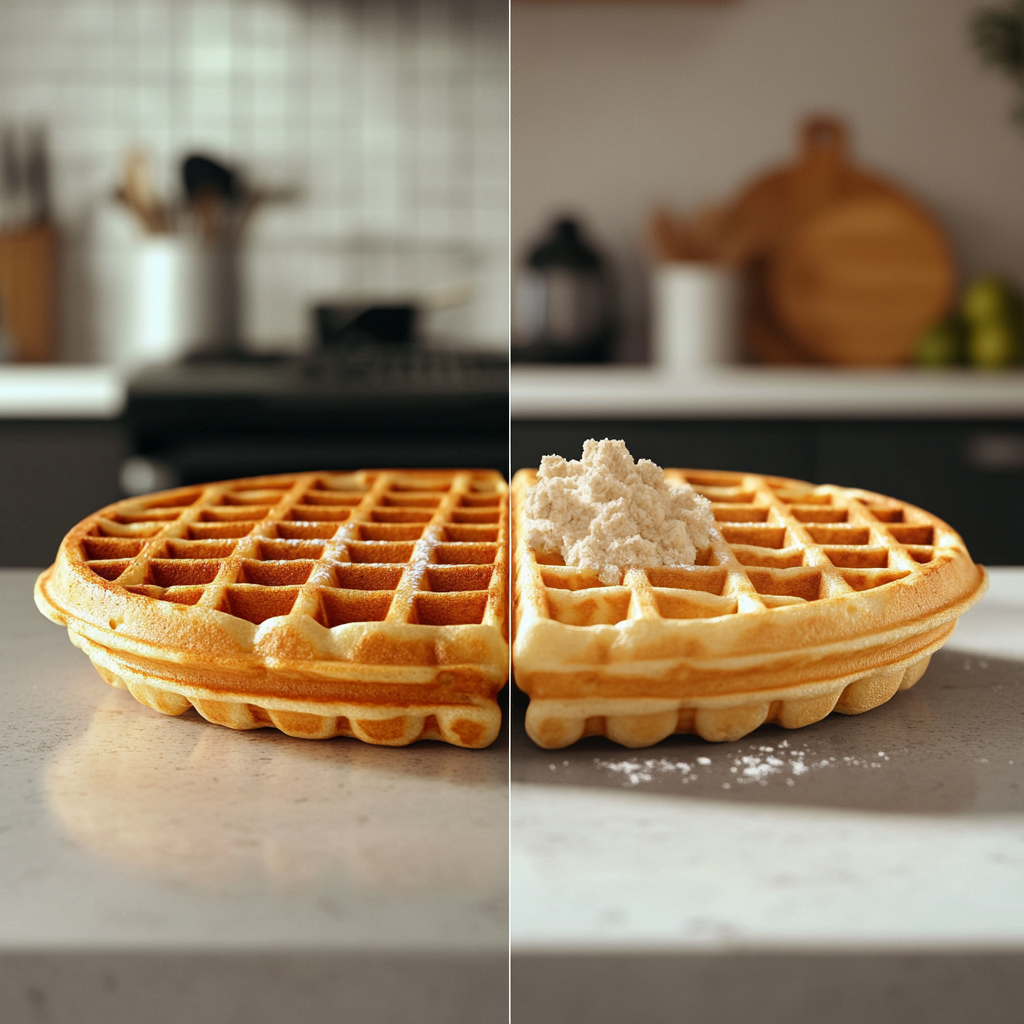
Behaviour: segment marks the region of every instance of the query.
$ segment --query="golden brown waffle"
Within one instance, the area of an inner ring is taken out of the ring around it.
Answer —
[[[673,733],[696,733],[708,740],[737,740],[767,721],[794,728],[816,722],[835,710],[852,715],[874,708],[921,678],[931,654],[950,637],[957,617],[981,597],[987,585],[986,571],[972,562],[960,537],[945,522],[914,506],[867,491],[759,475],[671,469],[664,472],[671,486],[688,483],[711,501],[718,533],[693,567],[627,568],[619,585],[604,585],[592,571],[566,567],[560,555],[532,550],[523,543],[524,501],[538,474],[520,470],[512,483],[515,548],[515,636],[512,655],[517,685],[531,696],[526,731],[542,748],[564,747],[587,735],[602,735],[627,746],[647,746]]]
[[[64,626],[110,684],[127,687],[140,702],[172,716],[194,707],[207,720],[239,730],[273,726],[291,735],[314,738],[350,735],[370,743],[402,745],[424,738],[483,748],[495,739],[501,722],[495,697],[507,678],[507,485],[491,471],[363,471],[355,473],[308,473],[252,478],[173,490],[118,502],[85,519],[66,535],[54,565],[36,581],[36,603],[44,614]]]

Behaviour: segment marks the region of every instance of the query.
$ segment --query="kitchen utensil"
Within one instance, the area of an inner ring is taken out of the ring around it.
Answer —
[[[730,207],[723,218],[718,258],[739,264],[770,256],[803,218],[816,212],[837,199],[867,195],[890,194],[895,190],[879,178],[851,164],[848,158],[848,133],[843,123],[835,117],[816,116],[808,119],[801,125],[798,138],[800,151],[794,164],[771,171],[754,181]]]
[[[226,202],[235,202],[239,196],[240,188],[237,176],[234,172],[221,164],[207,157],[199,155],[192,155],[183,160],[182,173],[186,194],[190,202],[204,195],[212,195]]]
[[[940,282],[955,271],[941,227],[915,202],[894,185],[850,162],[847,129],[838,118],[820,116],[805,120],[799,135],[800,153],[795,163],[764,175],[747,188],[723,217],[718,250],[719,258],[744,268],[746,300],[744,332],[750,354],[760,361],[774,363],[830,361],[889,363],[904,361],[913,349],[906,332],[927,307],[943,311]],[[872,278],[871,263],[882,249],[892,277],[888,287],[862,293],[865,304],[876,303],[875,320],[849,298]],[[842,202],[854,204],[798,242],[801,227]],[[880,330],[876,338],[858,337],[861,331]],[[819,256],[836,262],[819,266]],[[784,270],[774,269],[781,258]],[[842,310],[853,310],[845,319]]]
[[[48,169],[45,128],[41,125],[29,123],[0,124],[0,229],[15,230],[47,220],[49,206]]]
[[[242,199],[242,188],[238,177],[232,170],[208,157],[200,155],[190,155],[182,164],[182,177],[189,206],[195,218],[201,238],[212,240],[237,233],[239,226],[237,208]]]
[[[676,216],[663,209],[655,209],[650,222],[650,236],[655,259],[666,262],[720,262],[724,225],[729,212],[725,206],[716,205],[703,208],[690,218]]]
[[[125,157],[123,184],[118,191],[118,196],[134,213],[145,231],[156,234],[168,232],[169,228],[168,216],[158,196],[153,184],[150,163],[147,154],[140,150],[135,149],[128,152]]]
[[[808,361],[809,355],[800,349],[778,320],[769,292],[767,271],[772,256],[799,220],[839,197],[876,194],[886,190],[884,183],[849,164],[847,157],[848,145],[846,127],[836,119],[820,116],[807,119],[799,129],[799,157],[793,165],[773,170],[754,181],[726,213],[720,236],[719,258],[744,268],[746,302],[742,328],[749,354],[762,363],[794,364]]]

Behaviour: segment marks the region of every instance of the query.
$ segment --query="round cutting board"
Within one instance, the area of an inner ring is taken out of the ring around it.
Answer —
[[[799,222],[776,252],[768,270],[768,298],[780,325],[798,346],[810,356],[827,362],[851,364],[897,364],[909,361],[920,332],[943,317],[954,301],[955,265],[943,233],[929,215],[900,193],[880,193],[837,199]]]
[[[765,174],[749,185],[723,215],[717,257],[723,261],[738,264],[772,256],[803,220],[840,199],[893,193],[890,185],[851,162],[847,129],[839,119],[827,117],[811,117],[801,125],[798,140],[798,152],[794,162]]]

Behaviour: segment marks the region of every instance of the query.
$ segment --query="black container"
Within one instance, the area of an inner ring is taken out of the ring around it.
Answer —
[[[611,281],[605,262],[595,248],[585,240],[576,221],[566,218],[555,222],[548,237],[532,251],[516,282],[512,355],[512,362],[601,362],[609,359],[615,335],[615,326]]]

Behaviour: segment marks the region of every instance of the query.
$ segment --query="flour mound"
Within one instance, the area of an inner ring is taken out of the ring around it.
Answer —
[[[622,440],[589,440],[584,443],[582,461],[568,461],[557,455],[545,456],[540,465],[538,483],[529,491],[525,506],[527,545],[538,551],[559,552],[568,566],[594,570],[605,584],[619,584],[624,568],[694,565],[698,549],[708,546],[713,523],[710,503],[688,486],[673,488],[666,483],[662,469],[647,459],[635,463]]]

